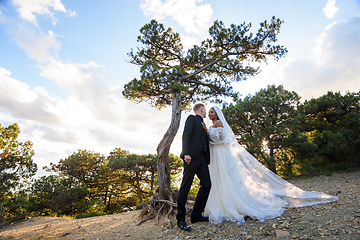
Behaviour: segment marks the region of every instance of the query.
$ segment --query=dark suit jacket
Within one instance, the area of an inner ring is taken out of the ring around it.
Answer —
[[[193,161],[195,160],[203,155],[207,163],[210,164],[210,160],[209,141],[207,134],[202,125],[203,119],[200,115],[193,116],[195,115],[190,115],[186,120],[182,138],[182,151],[180,155],[181,158],[184,159],[184,155],[190,155]]]

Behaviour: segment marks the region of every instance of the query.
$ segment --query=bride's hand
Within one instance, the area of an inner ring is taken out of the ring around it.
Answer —
[[[202,125],[206,132],[208,131],[208,130],[205,123],[202,123]]]

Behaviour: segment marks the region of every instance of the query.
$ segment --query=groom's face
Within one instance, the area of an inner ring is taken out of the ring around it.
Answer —
[[[201,115],[204,119],[206,116],[206,111],[205,107],[202,107],[201,110],[201,114],[203,115]]]

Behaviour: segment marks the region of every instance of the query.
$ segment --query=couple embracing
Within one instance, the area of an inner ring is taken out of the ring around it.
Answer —
[[[182,152],[180,156],[184,162],[183,180],[180,187],[177,205],[177,225],[181,230],[190,231],[191,227],[185,221],[186,210],[185,205],[195,174],[200,179],[200,186],[191,215],[191,223],[202,222],[208,222],[212,224],[218,224],[224,222],[235,222],[239,224],[245,223],[244,218],[247,216],[262,222],[281,216],[286,207],[298,207],[309,206],[320,203],[325,203],[337,200],[339,198],[323,193],[306,191],[299,188],[286,181],[272,172],[264,166],[238,143],[235,136],[219,108],[215,106],[209,110],[209,118],[213,124],[209,129],[202,121],[206,116],[205,104],[199,103],[193,106],[195,115],[190,115],[185,123],[182,139]]]

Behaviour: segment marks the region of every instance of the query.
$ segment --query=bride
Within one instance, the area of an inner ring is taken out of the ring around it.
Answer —
[[[321,203],[326,203],[337,200],[339,198],[324,193],[305,191],[291,184],[275,174],[264,166],[240,145],[237,141],[234,134],[225,119],[220,109],[216,105],[209,110],[209,117],[213,124],[208,130],[204,124],[204,127],[210,137],[210,155],[211,161],[209,168],[212,186],[205,210],[204,216],[208,216],[210,224],[218,224],[224,221],[229,222],[245,223],[244,217],[248,216],[253,219],[257,219],[262,222],[281,216],[286,209],[284,208],[309,206]]]

